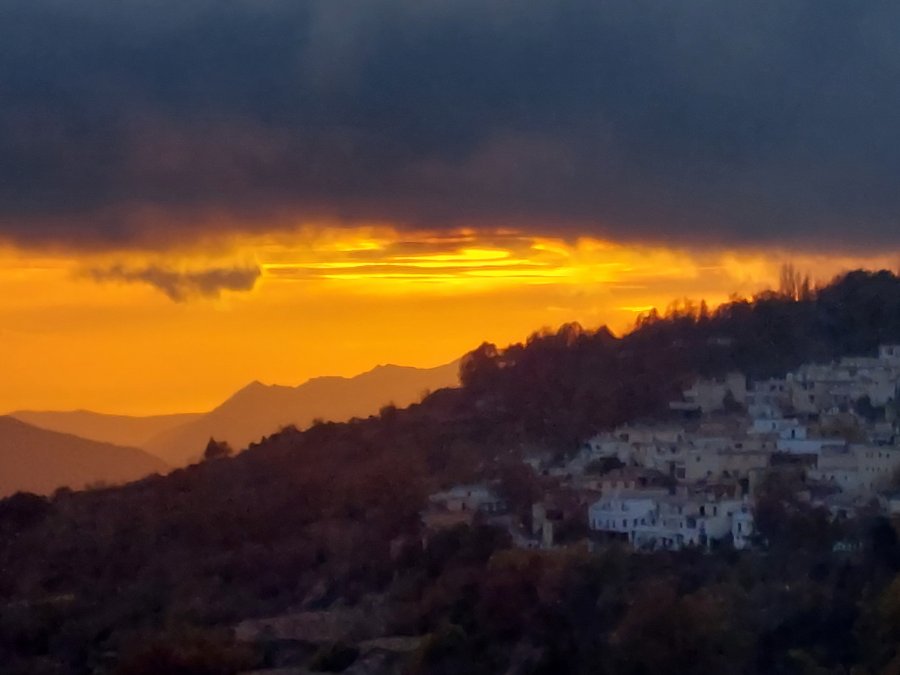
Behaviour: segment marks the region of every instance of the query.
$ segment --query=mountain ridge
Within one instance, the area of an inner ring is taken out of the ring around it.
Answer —
[[[165,462],[141,449],[94,441],[74,435],[40,428],[8,415],[0,417],[0,497],[20,491],[48,494],[61,487],[82,488],[92,483],[121,483],[136,480],[155,473],[164,472],[170,468]]]
[[[377,366],[356,376],[323,376],[312,378],[296,386],[268,385],[256,380],[240,389],[211,411],[185,424],[162,432],[148,441],[142,448],[176,466],[199,459],[207,440],[212,437],[227,442],[238,450],[286,426],[306,427],[317,419],[332,421],[345,421],[353,417],[364,417],[376,413],[385,405],[392,404],[403,407],[417,401],[424,392],[458,385],[459,361],[427,369],[389,364]]]
[[[84,409],[65,411],[16,410],[8,416],[39,428],[73,435],[92,441],[142,449],[175,467],[199,459],[210,436],[228,442],[238,449],[286,426],[306,426],[315,420],[344,421],[356,416],[369,416],[388,404],[404,406],[414,402],[426,391],[458,385],[459,360],[431,368],[421,368],[391,364],[379,364],[354,376],[325,375],[313,377],[297,385],[268,384],[256,379],[241,387],[209,411],[198,413],[176,413],[143,417],[101,413]]]
[[[177,413],[143,416],[123,415],[98,412],[84,409],[65,411],[41,410],[18,410],[10,412],[8,416],[40,428],[61,433],[66,433],[90,440],[130,447],[139,447],[164,430],[182,424],[202,415],[204,413]]]

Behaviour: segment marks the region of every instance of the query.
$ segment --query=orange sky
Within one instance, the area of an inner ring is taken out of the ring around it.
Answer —
[[[0,410],[88,408],[105,412],[144,414],[208,409],[251,380],[292,385],[321,374],[353,375],[382,362],[428,367],[451,361],[486,339],[502,345],[523,339],[536,329],[576,320],[591,328],[606,323],[620,332],[631,326],[638,312],[685,297],[717,304],[734,292],[748,294],[777,283],[780,265],[787,260],[824,282],[840,271],[862,266],[894,268],[894,257],[838,257],[774,251],[711,251],[699,253],[586,239],[567,241],[512,232],[401,233],[383,225],[350,229],[320,226],[280,235],[241,237],[197,248],[160,252],[51,253],[0,248]],[[182,274],[217,268],[260,269],[260,276],[251,291],[223,291],[217,298],[192,295],[176,302],[148,282],[113,280],[97,270],[142,270],[150,267]]]

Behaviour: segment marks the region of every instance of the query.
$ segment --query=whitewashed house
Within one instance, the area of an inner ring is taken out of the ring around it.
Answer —
[[[900,467],[900,448],[892,447],[865,445],[854,445],[850,448],[857,458],[860,477],[860,486],[859,491],[870,494],[889,485]]]
[[[507,507],[505,501],[501,498],[489,487],[480,484],[462,485],[455,486],[445,491],[433,494],[429,498],[430,506],[434,508],[440,508],[450,512],[476,512],[488,514],[496,514],[504,512]]]
[[[832,483],[840,487],[843,492],[854,495],[870,495],[890,485],[893,478],[900,468],[900,448],[892,447],[854,444],[848,447],[831,449],[820,454],[818,458],[816,467],[808,471],[808,476],[819,481]]]
[[[667,489],[667,483],[670,479],[663,473],[657,470],[638,467],[625,467],[610,471],[599,478],[597,487],[605,494],[613,494],[617,492],[653,489]]]
[[[881,345],[879,348],[879,360],[888,366],[900,369],[900,345]]]
[[[616,458],[623,462],[627,462],[630,458],[632,446],[628,441],[624,440],[614,433],[606,433],[597,435],[585,442],[584,446],[580,454],[584,457],[587,462],[597,459],[612,458]]]
[[[604,496],[589,507],[589,525],[592,530],[623,535],[629,542],[633,541],[635,529],[640,525],[646,526],[657,507],[657,499],[668,493],[664,490],[652,491],[623,490],[608,496]]]
[[[729,396],[737,403],[743,405],[747,403],[747,384],[746,377],[743,373],[733,372],[720,379],[699,379],[690,387],[682,392],[683,400],[670,402],[670,408],[674,410],[687,411],[697,411],[703,414],[723,410]]]
[[[732,516],[731,527],[732,540],[735,548],[741,550],[749,547],[755,531],[753,513],[746,505],[742,505],[740,509],[735,511]]]
[[[807,438],[808,431],[806,426],[802,425],[796,418],[758,418],[753,420],[748,433],[759,435],[765,435],[770,434],[776,436],[780,439],[791,440],[802,440]]]
[[[655,442],[672,443],[676,443],[685,440],[686,434],[684,428],[680,426],[658,425],[626,425],[615,430],[614,435],[624,442],[631,443],[651,443]]]
[[[807,476],[811,479],[827,483],[831,483],[839,487],[843,492],[859,492],[861,483],[857,457],[847,446],[830,448],[819,454],[816,466],[807,471]]]
[[[835,439],[811,438],[804,439],[779,439],[777,442],[777,450],[781,452],[798,455],[821,455],[823,451],[831,449],[844,447],[846,445],[843,441]]]
[[[867,397],[876,406],[882,406],[898,397],[897,385],[900,380],[900,359],[897,355],[900,345],[881,345],[877,357],[844,357],[840,361],[829,364],[806,364],[788,377],[792,392],[792,404],[797,412],[812,413],[834,410],[849,410],[860,398]]]
[[[733,516],[744,506],[740,500],[724,500],[714,501],[688,496],[664,494],[653,495],[645,491],[624,493],[601,499],[589,508],[589,524],[592,530],[620,538],[638,550],[677,550],[687,547],[708,547],[731,536]]]
[[[883,509],[888,515],[893,517],[900,516],[900,492],[896,491],[880,494],[879,500]]]
[[[774,378],[769,380],[754,381],[749,388],[747,398],[747,404],[748,412],[751,416],[761,418],[779,417],[789,405],[791,400],[790,385],[786,379]]]

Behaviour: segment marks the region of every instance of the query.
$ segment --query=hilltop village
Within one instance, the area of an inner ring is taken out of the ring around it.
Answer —
[[[807,364],[781,378],[753,381],[738,371],[718,379],[698,379],[669,405],[669,415],[664,419],[626,425],[586,440],[575,456],[562,458],[546,451],[527,453],[524,460],[543,494],[526,513],[517,512],[504,497],[503,486],[487,483],[457,486],[431,496],[422,517],[427,534],[462,523],[485,522],[508,530],[515,545],[526,548],[551,548],[579,540],[594,548],[617,540],[638,551],[731,547],[742,549],[766,544],[755,523],[759,501],[777,490],[801,504],[825,509],[834,523],[866,514],[900,515],[900,493],[894,493],[900,473],[900,345],[882,345],[874,356],[846,357],[829,364]]]
[[[604,675],[796,673],[900,673],[900,330],[900,277],[857,270],[809,292],[802,283],[716,308],[678,306],[664,316],[649,316],[623,337],[569,323],[503,349],[486,342],[460,360],[460,387],[438,389],[407,408],[385,405],[376,416],[281,430],[237,453],[209,453],[200,463],[124,485],[42,495],[19,493],[0,501],[0,657],[4,673],[339,672],[374,675],[600,673]]]

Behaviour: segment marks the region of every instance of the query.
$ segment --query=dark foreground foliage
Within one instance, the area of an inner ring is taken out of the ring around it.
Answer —
[[[50,500],[22,494],[0,502],[0,665],[3,673],[234,673],[277,661],[264,646],[235,645],[230,628],[243,619],[361,602],[376,595],[389,610],[389,634],[427,636],[396,670],[411,673],[881,673],[900,669],[900,549],[892,524],[874,517],[836,528],[821,514],[773,499],[760,515],[771,545],[764,551],[635,555],[615,548],[538,553],[513,549],[504,532],[476,526],[443,532],[422,548],[419,515],[427,494],[458,481],[499,478],[513,502],[527,505],[531,489],[517,461],[523,448],[538,446],[565,453],[591,433],[639,418],[661,416],[668,402],[692,377],[742,370],[756,377],[780,374],[805,362],[871,352],[882,342],[900,343],[900,280],[888,273],[855,272],[818,291],[802,288],[731,303],[714,312],[684,306],[666,317],[649,317],[625,338],[570,325],[503,350],[485,344],[463,360],[461,389],[436,392],[416,406],[345,424],[319,424],[303,432],[289,428],[232,457],[223,451],[196,466],[121,487],[83,492],[60,491]],[[358,656],[355,645],[321,645],[311,659],[322,671],[350,665]],[[850,542],[845,553],[832,552],[837,541]]]

